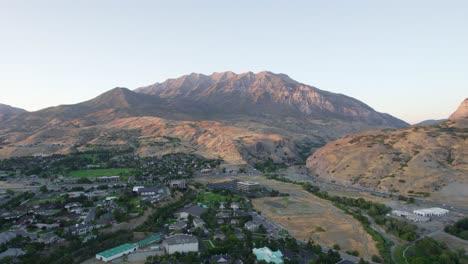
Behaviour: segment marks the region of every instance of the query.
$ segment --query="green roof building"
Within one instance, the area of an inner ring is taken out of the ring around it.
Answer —
[[[276,251],[273,251],[267,247],[262,247],[264,248],[255,248],[252,250],[254,255],[256,256],[257,260],[261,261],[262,260],[267,262],[268,263],[283,264],[284,262],[282,259],[283,255],[280,250]]]
[[[108,262],[115,259],[131,253],[137,250],[138,246],[137,244],[132,244],[126,243],[111,249],[96,254],[96,259],[106,262]]]
[[[137,247],[142,247],[155,242],[161,240],[161,234],[157,233],[150,237],[135,243],[139,246]]]

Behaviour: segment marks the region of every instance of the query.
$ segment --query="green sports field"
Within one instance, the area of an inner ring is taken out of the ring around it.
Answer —
[[[70,177],[83,178],[93,177],[110,176],[117,176],[121,174],[125,174],[129,173],[130,170],[127,168],[113,168],[109,169],[100,169],[80,170],[71,171],[66,175]]]

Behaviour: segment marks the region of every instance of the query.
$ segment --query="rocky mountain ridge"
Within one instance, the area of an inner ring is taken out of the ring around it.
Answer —
[[[24,113],[0,123],[0,157],[41,154],[48,154],[106,148],[130,148],[142,155],[157,155],[174,152],[198,153],[211,158],[223,157],[229,163],[252,163],[269,158],[277,162],[291,163],[299,162],[317,147],[342,136],[369,129],[404,127],[405,122],[386,114],[379,113],[363,103],[353,98],[320,90],[294,81],[286,75],[267,72],[237,74],[226,72],[209,75],[192,74],[132,91],[125,88],[115,88],[92,99],[78,104],[57,106],[30,113]]]

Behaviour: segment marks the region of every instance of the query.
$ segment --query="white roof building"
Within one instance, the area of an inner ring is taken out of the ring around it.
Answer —
[[[167,254],[173,254],[177,252],[183,253],[192,252],[198,252],[199,248],[199,244],[198,239],[197,237],[184,234],[178,234],[166,238],[162,243],[162,247],[164,248]]]
[[[449,213],[449,210],[444,209],[442,208],[435,207],[431,208],[422,209],[414,210],[413,212],[414,214],[422,216],[439,216],[444,215]]]

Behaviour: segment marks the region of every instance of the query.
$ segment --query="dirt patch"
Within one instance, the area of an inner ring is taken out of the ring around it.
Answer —
[[[344,213],[329,202],[321,199],[303,190],[301,186],[270,180],[263,177],[250,177],[250,179],[268,187],[285,193],[289,193],[290,197],[268,197],[255,199],[252,201],[255,208],[268,218],[280,224],[289,230],[294,237],[304,240],[312,239],[323,245],[331,247],[335,244],[339,244],[343,251],[350,250],[358,250],[363,258],[370,259],[372,255],[378,255],[378,251],[371,236],[367,234],[360,223],[350,216]]]

